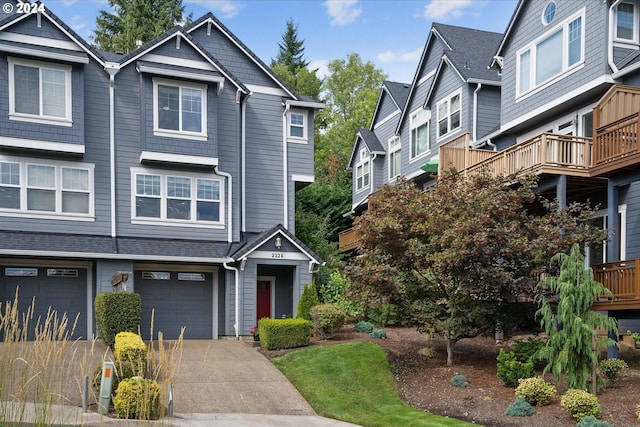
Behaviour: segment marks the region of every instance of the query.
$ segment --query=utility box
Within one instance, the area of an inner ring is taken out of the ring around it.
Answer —
[[[114,363],[105,361],[103,364],[101,382],[99,397],[98,408],[98,413],[102,415],[106,415],[109,409],[111,398],[111,393],[113,376],[115,373],[115,368]]]

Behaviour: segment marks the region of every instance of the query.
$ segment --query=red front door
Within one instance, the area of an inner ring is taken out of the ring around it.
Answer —
[[[258,320],[264,317],[271,318],[271,313],[270,309],[271,307],[271,282],[269,281],[259,280],[257,283],[257,320]]]

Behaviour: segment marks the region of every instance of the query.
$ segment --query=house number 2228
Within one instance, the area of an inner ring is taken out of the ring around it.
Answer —
[[[284,254],[280,252],[272,252],[272,258],[284,258]]]

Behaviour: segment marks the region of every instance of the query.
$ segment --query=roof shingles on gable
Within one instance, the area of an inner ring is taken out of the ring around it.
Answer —
[[[393,99],[400,108],[403,108],[406,103],[407,99],[409,95],[410,88],[410,84],[391,81],[386,80],[383,84],[387,88],[388,92]]]

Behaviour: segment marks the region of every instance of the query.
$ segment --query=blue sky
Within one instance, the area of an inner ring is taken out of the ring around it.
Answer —
[[[364,61],[371,61],[394,81],[411,82],[432,22],[436,22],[503,33],[516,6],[517,0],[293,0],[182,0],[187,13],[192,12],[194,20],[210,11],[256,54],[267,63],[277,55],[279,43],[286,28],[286,23],[290,18],[298,27],[298,35],[305,43],[305,56],[312,68],[318,68],[321,76],[326,72],[326,64],[335,59],[344,59],[352,52],[358,53]],[[109,6],[107,0],[43,0],[44,4],[89,42],[95,26],[95,20],[99,10],[108,10]]]

